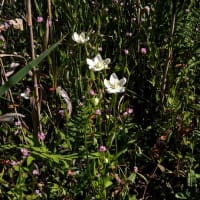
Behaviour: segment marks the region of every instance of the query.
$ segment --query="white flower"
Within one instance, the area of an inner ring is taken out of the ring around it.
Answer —
[[[80,44],[82,44],[88,41],[89,39],[88,35],[86,38],[85,32],[81,32],[79,35],[77,32],[74,32],[72,36],[72,39],[76,42]]]
[[[86,60],[88,65],[89,65],[89,69],[93,71],[100,71],[104,69],[107,69],[108,68],[108,64],[112,61],[108,58],[107,57],[104,61],[102,58],[100,54],[98,54],[92,59],[87,58]]]
[[[109,93],[121,93],[125,91],[125,87],[124,86],[126,82],[126,78],[125,77],[119,80],[116,74],[114,73],[112,73],[110,77],[110,80],[104,79],[104,84],[106,88],[106,91]]]

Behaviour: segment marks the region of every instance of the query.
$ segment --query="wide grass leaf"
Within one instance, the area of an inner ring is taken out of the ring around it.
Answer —
[[[25,77],[28,73],[33,67],[38,65],[41,61],[43,61],[45,57],[49,55],[61,42],[64,39],[62,39],[60,40],[54,44],[49,48],[42,53],[42,54],[25,66],[10,78],[5,84],[0,87],[0,97],[9,89]]]

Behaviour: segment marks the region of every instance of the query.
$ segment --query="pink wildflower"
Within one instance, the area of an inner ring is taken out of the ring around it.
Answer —
[[[134,172],[137,173],[138,173],[138,167],[136,166],[134,166]]]
[[[127,111],[130,115],[131,114],[133,113],[133,109],[132,108],[128,108]]]
[[[39,170],[35,169],[34,169],[32,173],[34,175],[39,175]]]
[[[99,147],[99,151],[101,152],[105,152],[106,151],[106,147],[102,145]]]
[[[101,115],[101,110],[99,109],[98,108],[95,112],[96,115]]]
[[[44,20],[42,16],[38,16],[37,19],[38,24],[39,23],[43,22],[43,20]]]
[[[19,120],[15,122],[16,127],[17,126],[21,126],[21,121]]]
[[[39,132],[38,135],[38,140],[42,142],[43,141],[45,140],[46,136],[43,132]]]
[[[83,102],[79,102],[79,106],[82,107],[83,106]]]
[[[100,47],[99,46],[98,51],[102,52],[104,50],[102,49],[104,48]]]
[[[24,157],[28,157],[29,155],[29,153],[27,149],[26,148],[22,148],[21,151],[21,152],[23,156]]]
[[[65,112],[64,111],[63,109],[59,110],[58,113],[62,116],[60,117],[64,117]]]
[[[129,113],[125,111],[123,114],[123,115],[125,118],[128,114]]]
[[[96,94],[94,90],[92,88],[89,93],[90,93],[91,96],[95,96]]]
[[[41,197],[42,195],[42,194],[39,189],[36,189],[35,192],[37,195]]]
[[[144,48],[140,48],[142,49],[140,50],[143,55],[145,55],[147,53],[147,49],[143,47]]]
[[[124,52],[127,56],[129,54],[129,50],[127,49],[125,49]]]

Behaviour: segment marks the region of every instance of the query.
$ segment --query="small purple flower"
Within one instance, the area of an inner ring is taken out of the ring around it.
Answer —
[[[38,188],[37,190],[36,188],[35,193],[41,197],[42,195],[42,194]]]
[[[95,112],[96,115],[101,115],[101,110],[99,109],[98,108]]]
[[[4,25],[7,30],[10,26],[10,24],[6,22],[5,21]]]
[[[125,49],[124,52],[127,56],[129,54],[129,50],[127,49]]]
[[[79,102],[79,106],[82,107],[83,106],[83,102]]]
[[[29,155],[29,153],[27,149],[26,148],[22,148],[21,151],[21,152],[23,156],[24,157],[28,157]]]
[[[26,99],[29,99],[30,97],[30,93],[31,91],[29,87],[26,87],[25,91],[23,91],[25,92],[20,94],[21,96],[22,97]]]
[[[29,87],[26,87],[25,92],[28,94],[30,94],[31,91]]]
[[[128,114],[129,113],[125,111],[123,114],[123,115],[125,118]]]
[[[142,48],[141,48],[140,52],[141,50],[141,54],[145,55],[147,53],[147,49],[144,47]]]
[[[134,166],[134,172],[137,173],[138,173],[138,167],[136,166]]]
[[[15,125],[19,127],[20,125],[21,127],[21,121],[19,120],[15,122]]]
[[[39,175],[39,170],[35,169],[34,169],[32,173],[34,175]]]
[[[45,140],[46,136],[43,132],[39,132],[38,135],[38,140],[42,142],[43,141]]]
[[[64,117],[65,112],[64,111],[63,109],[59,110],[58,113],[62,116],[60,117]]]
[[[40,23],[44,21],[44,20],[42,16],[38,16],[37,18],[37,22]]]
[[[132,108],[128,108],[127,111],[129,114],[132,114],[134,110]]]
[[[11,161],[11,163],[9,163],[13,166],[16,166],[18,163],[15,161]]]
[[[92,88],[89,93],[90,93],[91,96],[95,96],[96,94],[94,90]]]
[[[99,151],[101,152],[105,152],[106,151],[106,147],[102,145],[99,147]]]
[[[21,161],[12,161],[9,163],[13,166],[19,165],[23,162]]]
[[[103,50],[102,46],[101,48],[100,46],[98,49],[99,52],[102,52]]]
[[[0,39],[1,41],[5,41],[5,37],[4,39],[3,35],[0,35]]]
[[[100,173],[97,173],[96,176],[97,177],[99,178],[101,175]]]

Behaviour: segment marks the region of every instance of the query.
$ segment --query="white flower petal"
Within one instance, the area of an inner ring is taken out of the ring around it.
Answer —
[[[86,39],[85,38],[85,32],[81,32],[80,34],[80,38]]]
[[[119,85],[120,87],[121,85],[121,87],[125,85],[126,83],[126,78],[125,77],[121,79],[120,78]]]
[[[79,36],[77,32],[74,32],[72,36],[72,38],[76,43],[78,40]]]
[[[95,67],[90,65],[89,68],[90,70],[95,71],[96,68]]]
[[[110,58],[106,58],[104,61],[104,65],[106,65],[110,64],[111,60]]]
[[[110,82],[112,85],[116,85],[119,81],[118,76],[114,73],[112,73],[110,77]]]
[[[74,32],[72,36],[72,39],[76,42],[82,44],[88,41],[89,39],[90,38],[85,36],[85,32],[81,32],[80,35],[76,32]]]
[[[106,88],[111,88],[111,86],[110,81],[109,81],[106,79],[104,79],[104,84]]]
[[[119,93],[123,93],[125,91],[125,87],[121,87],[120,89],[119,87]]]
[[[100,62],[102,59],[101,55],[99,53],[96,55],[96,59],[97,57]]]
[[[107,88],[106,91],[111,94],[111,93],[115,93],[113,89],[111,88]]]
[[[80,39],[82,43],[84,43],[88,41],[89,39],[89,37],[86,37],[85,32],[82,32],[80,35]]]
[[[86,61],[89,66],[94,66],[95,64],[93,60],[88,58],[87,57]]]
[[[100,54],[97,54],[94,59],[94,61],[96,64],[100,62],[102,62],[102,58]]]

